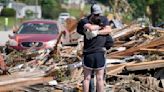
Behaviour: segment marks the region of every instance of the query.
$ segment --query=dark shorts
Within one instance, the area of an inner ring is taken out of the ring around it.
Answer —
[[[105,65],[105,60],[104,53],[100,52],[101,53],[95,53],[84,55],[83,64],[84,67],[90,69],[104,69]]]

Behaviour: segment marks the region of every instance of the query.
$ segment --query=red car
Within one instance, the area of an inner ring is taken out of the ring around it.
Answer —
[[[15,44],[10,46],[13,48],[19,50],[23,50],[33,47],[33,49],[39,50],[40,49],[53,48],[62,29],[59,26],[57,22],[49,20],[30,20],[32,21],[28,21],[23,23],[22,24],[19,28],[14,35],[15,36],[9,36],[10,40],[9,39],[9,43],[13,43]]]

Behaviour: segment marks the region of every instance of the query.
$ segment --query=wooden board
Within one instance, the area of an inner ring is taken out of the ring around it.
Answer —
[[[144,70],[149,69],[153,69],[160,68],[164,67],[164,60],[157,60],[153,61],[145,62],[137,63],[133,63],[135,62],[129,63],[119,64],[113,65],[115,64],[111,65],[111,64],[107,66],[107,70],[106,68],[107,72],[106,74],[109,75],[114,74],[118,74],[122,72],[122,71],[126,69],[128,71]]]

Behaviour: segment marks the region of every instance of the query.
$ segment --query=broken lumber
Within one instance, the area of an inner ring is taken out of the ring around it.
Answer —
[[[5,70],[7,66],[6,65],[4,61],[3,57],[0,52],[0,68],[3,70]]]
[[[154,61],[144,62],[133,64],[132,64],[125,66],[126,70],[131,71],[142,70],[149,69],[153,69],[160,68],[164,67],[164,60],[156,60]]]
[[[51,77],[39,77],[37,78],[19,78],[11,80],[7,80],[2,82],[0,82],[0,92],[7,91],[12,91],[14,89],[21,87],[23,87],[36,84],[41,83],[45,83],[50,81],[54,79]]]
[[[163,45],[164,43],[164,37],[161,37],[151,40],[145,42],[141,44],[136,47],[132,47],[124,51],[116,52],[114,52],[110,54],[107,55],[112,58],[112,57],[119,56],[127,56],[132,55],[136,52],[141,51],[141,47],[142,49],[145,48],[151,48],[157,46]]]
[[[157,52],[164,52],[164,49],[151,49],[141,48],[140,50],[144,51],[148,51]]]
[[[114,85],[113,83],[113,88],[114,92],[117,90],[117,91],[120,90],[124,89],[129,88],[132,90],[136,89],[135,90],[135,92],[163,92],[164,89],[160,87],[159,86],[159,82],[160,80],[155,79],[157,78],[151,77],[145,77],[133,75],[127,75],[129,76],[125,75],[110,75],[106,77],[109,77],[107,78],[115,77],[115,80],[116,78]]]
[[[126,63],[114,65],[115,64],[111,65],[111,64],[106,67],[107,71],[107,73],[105,74],[109,75],[114,74],[118,74],[125,70],[128,71],[135,71],[140,70],[153,69],[160,68],[164,67],[164,60],[156,60],[154,61],[145,62],[137,63],[132,62],[130,63]]]

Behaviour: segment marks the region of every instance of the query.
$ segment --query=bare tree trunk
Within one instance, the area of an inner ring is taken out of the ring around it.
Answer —
[[[150,7],[152,14],[151,16],[152,24],[154,27],[156,23],[158,18],[158,5],[157,4],[154,4],[150,5]]]
[[[148,5],[147,8],[146,14],[148,15],[151,20],[153,26],[155,26],[157,21],[158,21],[158,10],[159,8],[157,4],[155,2],[154,4]]]

